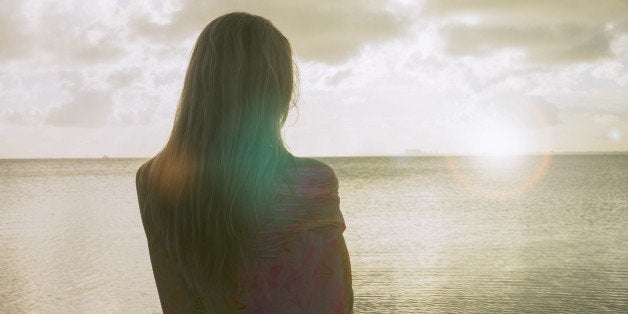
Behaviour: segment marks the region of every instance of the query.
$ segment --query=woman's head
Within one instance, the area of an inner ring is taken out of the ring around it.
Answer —
[[[250,136],[260,144],[277,145],[280,140],[280,131],[290,108],[294,82],[293,75],[293,63],[290,45],[286,38],[267,19],[246,13],[238,12],[220,16],[207,25],[200,35],[193,50],[185,78],[180,106],[174,127],[181,131],[191,128],[205,128],[207,132],[226,132],[231,136]]]
[[[164,148],[153,160],[149,177],[149,192],[153,200],[148,219],[159,227],[171,258],[179,265],[187,283],[206,299],[223,300],[231,293],[228,287],[232,287],[246,265],[247,258],[254,253],[253,234],[260,218],[272,216],[271,210],[278,182],[287,179],[286,170],[294,164],[293,156],[285,149],[281,135],[281,129],[290,108],[293,89],[293,62],[289,42],[269,21],[261,17],[245,13],[230,13],[213,20],[200,34],[192,53],[171,135]]]

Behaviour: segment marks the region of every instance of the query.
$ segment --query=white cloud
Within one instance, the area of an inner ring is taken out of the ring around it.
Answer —
[[[480,97],[474,101],[475,105],[483,110],[487,114],[496,116],[511,125],[522,128],[543,128],[555,126],[561,122],[559,118],[559,109],[556,105],[534,96],[527,96],[509,92],[491,92],[490,95]]]
[[[111,96],[108,91],[84,88],[77,91],[72,97],[71,101],[61,104],[60,106],[51,108],[47,114],[44,123],[57,126],[101,127],[105,125],[111,113],[113,104],[111,100]]]
[[[442,33],[447,42],[447,51],[454,55],[489,55],[504,49],[513,48],[523,52],[530,61],[557,65],[593,61],[613,57],[612,43],[622,36],[628,35],[628,4],[621,0],[594,1],[580,0],[537,0],[516,2],[493,0],[466,1],[461,0],[427,0],[423,11],[425,16],[429,16],[447,19],[448,25],[444,27]],[[473,17],[474,23],[468,24],[468,17]]]
[[[479,145],[472,140],[486,135],[486,122],[514,137],[522,137],[520,146],[540,150],[545,130],[551,130],[554,150],[628,150],[626,136],[610,141],[609,131],[628,133],[628,71],[628,15],[625,2],[612,0],[601,2],[571,1],[566,11],[564,1],[499,1],[427,0],[423,11],[412,1],[399,0],[385,1],[279,1],[0,1],[0,144],[0,156],[22,157],[127,155],[146,156],[158,151],[170,131],[192,45],[196,36],[210,20],[226,12],[241,10],[267,17],[289,38],[296,53],[301,81],[298,120],[293,111],[284,131],[289,145],[300,155],[402,154],[407,149],[447,152],[465,152]]]
[[[404,34],[410,24],[409,17],[393,10],[399,5],[393,2],[372,0],[347,0],[343,1],[327,0],[312,1],[304,0],[295,0],[287,2],[282,0],[258,1],[251,0],[237,1],[218,0],[216,1],[183,1],[168,17],[166,22],[154,20],[154,15],[146,13],[136,15],[131,22],[132,29],[144,37],[148,37],[163,43],[180,42],[197,34],[213,19],[225,13],[236,11],[243,11],[267,17],[288,38],[296,54],[303,59],[334,63],[345,61],[359,52],[360,48],[367,44],[392,39]]]
[[[7,62],[13,60],[19,61],[31,58],[37,58],[39,62],[54,64],[89,64],[112,61],[122,57],[125,53],[123,36],[124,30],[119,23],[121,19],[115,15],[121,12],[115,5],[104,2],[87,2],[79,1],[65,2],[37,1],[23,2],[5,0],[0,4],[3,8],[0,12],[0,60]]]

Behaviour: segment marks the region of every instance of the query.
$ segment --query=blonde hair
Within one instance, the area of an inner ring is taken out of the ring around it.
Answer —
[[[292,52],[289,42],[267,19],[246,13],[236,12],[221,16],[209,23],[200,34],[193,49],[170,138],[159,154],[153,158],[149,177],[148,192],[152,197],[150,219],[154,226],[164,226],[158,231],[164,240],[171,258],[178,265],[186,283],[208,302],[216,304],[230,304],[231,294],[238,278],[247,267],[247,258],[253,254],[250,240],[259,216],[267,214],[273,203],[276,187],[287,167],[295,162],[286,149],[280,133],[290,108],[294,85]]]

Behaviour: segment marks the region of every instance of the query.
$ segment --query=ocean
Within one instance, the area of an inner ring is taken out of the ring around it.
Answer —
[[[318,158],[333,167],[339,179],[340,204],[347,226],[345,236],[352,263],[356,313],[475,313],[570,312],[591,313],[628,311],[628,155],[557,155],[516,157],[364,157]],[[97,312],[152,313],[161,311],[152,273],[135,193],[135,171],[146,159],[58,159],[0,160],[0,313],[27,312]]]

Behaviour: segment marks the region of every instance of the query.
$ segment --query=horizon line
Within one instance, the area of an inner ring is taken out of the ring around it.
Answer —
[[[362,155],[300,155],[296,157],[317,158],[348,158],[371,157],[502,157],[506,158],[511,157],[541,156],[548,155],[554,155],[558,156],[565,155],[621,155],[628,154],[628,151],[551,151],[549,152],[536,152],[512,154],[493,154],[487,153],[483,154],[479,153],[455,153],[411,154],[384,154]],[[30,160],[53,159],[96,159],[100,160],[115,159],[149,159],[155,156],[114,156],[104,155],[100,157],[16,157],[10,157],[8,158],[0,157],[0,160]]]

